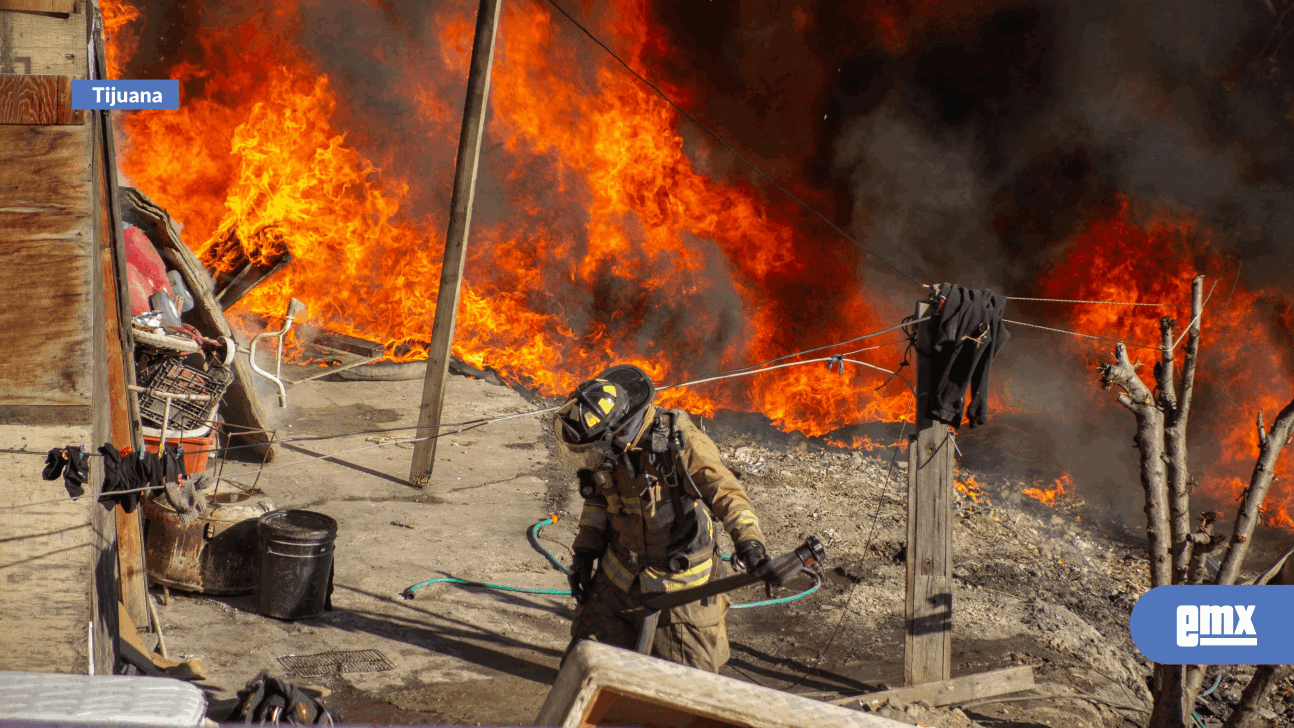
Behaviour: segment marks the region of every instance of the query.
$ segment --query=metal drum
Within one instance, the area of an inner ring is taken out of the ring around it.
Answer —
[[[147,574],[151,582],[182,590],[217,595],[251,594],[257,590],[259,557],[257,522],[260,516],[274,510],[272,502],[262,493],[223,492],[216,496],[207,515],[184,524],[163,494],[145,501]]]

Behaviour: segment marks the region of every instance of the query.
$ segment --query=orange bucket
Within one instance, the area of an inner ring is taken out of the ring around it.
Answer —
[[[186,472],[191,476],[205,471],[208,463],[210,452],[215,446],[215,436],[214,432],[205,437],[193,438],[182,438],[177,441],[185,450],[184,460]],[[161,438],[146,435],[144,437],[146,451],[157,453]],[[167,443],[169,445],[177,442],[176,438],[168,438]]]

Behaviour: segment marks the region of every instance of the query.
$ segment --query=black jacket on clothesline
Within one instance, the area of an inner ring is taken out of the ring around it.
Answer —
[[[989,290],[974,290],[944,283],[939,290],[944,302],[935,322],[936,330],[931,359],[932,384],[926,415],[931,419],[946,423],[955,429],[961,426],[963,409],[972,428],[986,423],[989,374],[992,362],[1010,336],[1003,326],[1002,319],[1006,298]],[[971,390],[969,407],[965,407],[967,387]]]

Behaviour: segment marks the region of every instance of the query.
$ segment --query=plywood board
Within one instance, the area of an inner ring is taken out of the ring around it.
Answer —
[[[75,444],[88,445],[92,436],[89,425],[40,427],[4,425],[0,427],[0,487],[0,531],[4,536],[0,548],[0,628],[0,671],[87,672],[95,564],[107,545],[94,523],[95,509],[103,511],[88,495],[72,501],[60,480],[44,481],[40,475],[47,449]],[[25,449],[31,454],[16,454],[8,451]]]
[[[0,73],[15,74],[60,75],[80,79],[87,79],[87,29],[84,2],[78,2],[75,13],[66,16],[21,12],[0,12]]]
[[[0,126],[0,342],[0,391],[5,393],[5,406],[89,407],[91,390],[92,276],[95,253],[90,182],[90,126],[38,127]]]
[[[54,125],[59,124],[84,124],[84,111],[72,109],[71,88],[71,77],[65,76],[0,74],[0,124]]]

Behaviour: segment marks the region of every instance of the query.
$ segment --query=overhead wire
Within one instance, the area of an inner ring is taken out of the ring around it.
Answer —
[[[1156,350],[1160,350],[1162,346],[1152,346],[1136,343],[1130,343],[1106,337],[1071,331],[1006,319],[1004,318],[1002,323],[1007,323],[1079,337],[1094,339],[1133,347]]]
[[[1043,302],[1049,302],[1075,304],[1116,305],[1127,306],[1160,307],[1168,308],[1173,306],[1178,308],[1185,307],[1189,308],[1189,304],[1170,304],[1164,303],[1130,302],[1103,301],[1047,298],[1018,297],[1006,296],[1005,300],[1018,301]]]
[[[922,285],[920,281],[863,245],[824,215],[774,180],[740,154],[720,136],[676,103],[655,84],[644,77],[554,0],[547,1],[590,39],[598,45],[636,78],[651,89],[677,111],[716,140],[738,160],[770,184],[779,190],[804,209],[819,218],[841,237],[853,245],[862,252],[871,256],[899,275],[918,285]]]

